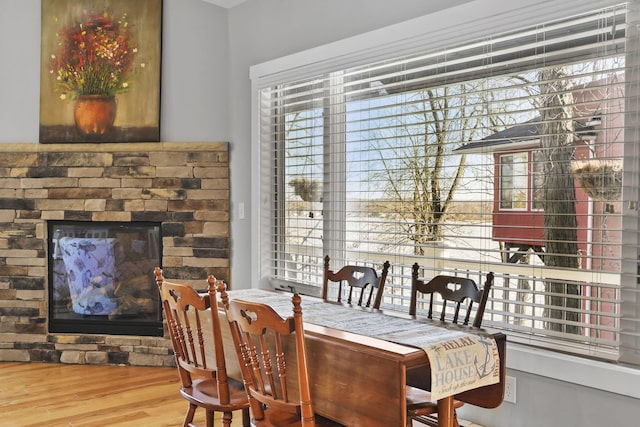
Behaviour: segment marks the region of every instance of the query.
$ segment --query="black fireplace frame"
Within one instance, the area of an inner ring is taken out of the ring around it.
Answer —
[[[48,281],[47,293],[48,297],[48,329],[50,333],[92,334],[161,337],[164,335],[162,309],[159,297],[154,300],[155,315],[152,319],[138,320],[131,316],[122,316],[114,319],[104,315],[70,313],[71,319],[60,318],[56,316],[56,308],[53,302],[54,294],[53,286],[54,280],[54,231],[63,226],[74,226],[90,228],[107,228],[112,230],[136,227],[142,227],[150,229],[157,227],[157,245],[158,255],[157,266],[161,266],[162,258],[162,235],[160,223],[139,221],[135,222],[100,222],[65,220],[48,220],[47,225],[47,236],[48,248],[47,259]],[[148,273],[149,277],[153,277],[152,268]]]

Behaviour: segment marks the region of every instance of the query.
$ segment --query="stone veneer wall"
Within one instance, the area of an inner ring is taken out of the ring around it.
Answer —
[[[36,144],[32,143],[0,144],[0,361],[36,361],[90,364],[124,364],[150,366],[175,365],[167,333],[164,337],[117,336],[85,334],[47,333],[47,220],[104,221],[141,221],[160,222],[163,241],[162,262],[165,276],[203,287],[209,273],[226,281],[229,275],[229,190],[228,147],[226,143],[184,143]]]

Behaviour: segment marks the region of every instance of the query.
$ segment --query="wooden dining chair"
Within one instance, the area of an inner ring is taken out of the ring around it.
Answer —
[[[492,272],[487,273],[485,284],[480,290],[473,279],[463,277],[443,275],[436,276],[427,282],[419,279],[419,265],[415,263],[412,269],[411,294],[409,314],[416,317],[418,298],[419,293],[427,297],[428,301],[427,318],[459,324],[469,325],[475,305],[475,312],[472,323],[473,327],[480,328],[490,290],[493,285],[494,276]],[[438,426],[437,413],[437,403],[431,401],[430,392],[416,387],[407,386],[407,427],[412,426],[412,420],[434,427]],[[454,409],[461,407],[464,403],[454,399]],[[454,427],[460,427],[457,418],[454,411]],[[440,303],[439,315],[437,307]]]
[[[208,294],[200,295],[189,285],[172,282],[164,279],[161,268],[157,267],[154,271],[173,348],[181,382],[180,393],[188,403],[188,409],[182,427],[194,426],[193,421],[197,407],[205,410],[206,427],[213,427],[214,413],[221,412],[223,426],[231,427],[233,411],[242,410],[242,427],[249,427],[250,423],[248,398],[241,382],[229,378],[227,374],[221,330],[217,307],[215,279],[212,275],[208,280]]]
[[[419,265],[415,263],[412,269],[411,296],[409,314],[415,317],[417,309],[418,294],[425,295],[429,301],[427,316],[430,320],[434,318],[434,312],[437,308],[438,300],[440,300],[440,314],[435,318],[444,321],[448,321],[459,324],[468,325],[475,307],[475,314],[472,325],[477,328],[481,327],[484,312],[490,290],[493,284],[493,273],[488,273],[484,287],[480,290],[473,279],[464,277],[441,275],[436,276],[427,282],[419,279]],[[463,319],[459,320],[462,312]]]
[[[302,317],[301,298],[297,293],[292,296],[293,316],[283,318],[268,305],[260,303],[236,300],[229,300],[223,286],[218,285],[223,305],[226,309],[237,354],[240,361],[245,388],[248,394],[252,416],[252,426],[260,427],[337,427],[342,425],[315,414],[313,409]],[[291,353],[296,353],[292,358]]]
[[[344,295],[346,292],[347,303],[352,304],[354,293],[355,292],[358,306],[371,307],[375,309],[379,309],[381,304],[384,288],[390,265],[388,261],[384,262],[382,271],[380,277],[375,269],[371,267],[351,265],[345,265],[336,272],[330,269],[330,258],[327,254],[324,259],[323,291],[322,297],[325,301],[329,300],[329,296],[331,284],[336,284],[336,301],[341,302]]]

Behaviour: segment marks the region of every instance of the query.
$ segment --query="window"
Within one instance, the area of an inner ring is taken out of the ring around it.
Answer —
[[[532,158],[531,171],[532,174],[531,179],[532,195],[531,193],[532,201],[532,209],[538,210],[543,208],[544,198],[544,182],[545,177],[543,168],[544,164],[544,152],[536,150],[531,153]]]
[[[309,70],[287,70],[256,81],[261,170],[260,273],[276,286],[312,290],[321,285],[324,254],[336,261],[378,266],[388,259],[392,266],[383,303],[386,308],[407,311],[411,264],[418,262],[426,278],[443,273],[469,276],[482,283],[487,272],[494,271],[496,280],[485,315],[486,325],[508,332],[510,340],[583,355],[640,364],[638,285],[638,187],[637,106],[638,63],[635,18],[623,4],[564,17],[502,33],[439,47],[416,41],[410,52],[400,56],[390,53],[355,64],[340,65],[340,58]]]
[[[529,179],[528,168],[528,153],[523,153],[504,155],[500,156],[500,209],[526,209],[528,200]]]

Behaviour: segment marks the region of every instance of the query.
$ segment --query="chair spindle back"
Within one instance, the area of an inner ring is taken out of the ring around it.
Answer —
[[[356,290],[358,306],[371,307],[379,309],[381,304],[384,288],[390,265],[388,261],[383,264],[383,268],[380,277],[373,267],[350,265],[346,265],[336,272],[330,269],[330,257],[326,255],[324,261],[323,293],[322,298],[327,301],[329,297],[329,292],[330,282],[337,283],[337,302],[342,302],[343,292],[347,292],[347,289],[343,289],[343,282],[348,287],[347,304],[352,304],[354,290]]]
[[[463,277],[443,275],[436,276],[427,282],[419,279],[419,265],[415,263],[412,269],[412,282],[409,315],[416,316],[418,293],[428,295],[429,303],[427,315],[430,319],[434,318],[434,310],[437,294],[441,299],[441,306],[439,320],[444,321],[449,320],[453,323],[469,324],[474,305],[476,303],[475,315],[472,325],[479,328],[481,325],[489,293],[493,283],[494,276],[492,272],[488,273],[483,289],[479,289],[474,280]],[[461,310],[463,314],[463,321],[459,320]],[[449,302],[454,307],[451,314]]]

